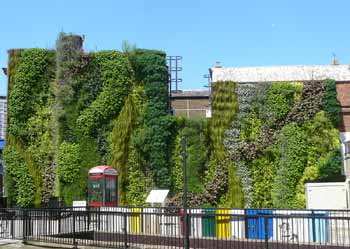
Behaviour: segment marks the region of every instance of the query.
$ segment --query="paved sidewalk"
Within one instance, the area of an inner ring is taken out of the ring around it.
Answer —
[[[40,249],[38,248],[43,249],[42,247],[37,247],[28,245],[24,245],[21,240],[16,240],[4,239],[0,239],[0,249]]]

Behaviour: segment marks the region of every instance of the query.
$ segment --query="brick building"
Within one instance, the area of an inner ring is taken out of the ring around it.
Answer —
[[[319,81],[327,79],[332,79],[336,81],[337,94],[341,109],[341,120],[339,128],[341,145],[341,149],[344,161],[345,174],[350,177],[350,93],[350,65],[339,65],[335,63],[331,65],[289,66],[275,66],[253,67],[246,67],[224,68],[218,64],[213,68],[209,69],[212,83],[223,81],[232,81],[243,84],[247,83],[274,82],[296,82]]]
[[[209,90],[185,90],[181,91],[172,92],[170,97],[172,110],[174,115],[179,116],[183,116],[189,118],[203,118],[211,116],[211,112],[209,104]]]

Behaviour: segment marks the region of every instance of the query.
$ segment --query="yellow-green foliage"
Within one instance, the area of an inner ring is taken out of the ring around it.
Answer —
[[[228,195],[224,196],[221,202],[222,206],[229,205],[233,205],[236,207],[241,207],[242,201],[242,193],[235,169],[231,169],[232,165],[227,158],[223,142],[225,132],[229,127],[236,116],[238,111],[238,102],[236,92],[236,82],[216,82],[213,87],[212,105],[212,117],[209,121],[208,126],[208,134],[210,141],[210,148],[211,152],[207,163],[206,180],[204,181],[214,183],[208,185],[207,190],[210,193],[217,193],[217,195],[212,197],[212,199],[219,199],[222,192],[228,191]],[[228,183],[223,180],[218,178],[228,173]]]
[[[273,186],[274,179],[276,175],[276,169],[277,165],[275,165],[279,155],[276,146],[271,146],[265,151],[263,156],[253,161],[251,167],[251,175],[254,180],[253,185],[253,200],[252,205],[256,208],[269,208],[273,207],[271,195],[271,190]]]
[[[224,134],[226,130],[234,119],[236,114],[238,110],[238,106],[237,99],[235,92],[236,83],[232,82],[216,82],[213,87],[213,93],[211,106],[212,110],[212,117],[208,123],[208,134],[210,141],[210,150],[212,151],[209,162],[207,164],[207,181],[212,181],[216,170],[217,161],[223,160],[226,156],[225,151],[223,144],[223,140]]]
[[[298,185],[296,187],[296,207],[305,207],[304,187],[304,183],[319,180],[331,180],[335,177],[340,176],[340,163],[339,140],[338,129],[334,128],[331,120],[329,119],[324,111],[321,111],[311,120],[305,123],[303,127],[306,131],[308,139],[308,148],[307,163],[303,175],[299,181]],[[326,169],[325,173],[322,172]]]
[[[83,110],[77,120],[77,124],[83,134],[88,135],[96,128],[104,124],[113,117],[117,116],[124,104],[126,96],[127,96],[132,86],[133,72],[126,57],[123,53],[116,51],[101,51],[96,54],[96,60],[98,61],[101,73],[101,79],[102,87],[101,91],[94,101],[90,105],[90,106]]]
[[[138,206],[144,205],[146,200],[147,194],[150,189],[147,189],[147,181],[151,180],[151,177],[146,178],[144,171],[145,170],[140,167],[142,164],[141,160],[138,156],[138,154],[134,148],[133,148],[132,141],[129,150],[129,155],[128,162],[126,168],[127,175],[125,176],[128,188],[125,194],[125,203],[129,205]]]
[[[7,174],[6,184],[9,195],[9,201],[11,205],[28,206],[40,206],[42,199],[43,172],[52,167],[52,149],[48,135],[50,115],[47,109],[50,104],[50,94],[49,89],[54,77],[54,52],[42,49],[27,49],[23,50],[10,50],[9,55],[8,86],[9,84],[8,101],[8,123],[6,147],[4,152],[5,170]]]
[[[118,179],[119,201],[121,205],[126,202],[125,198],[125,194],[127,191],[127,180],[126,182],[127,167],[129,155],[129,146],[132,133],[136,127],[139,116],[142,109],[141,103],[143,96],[143,91],[142,87],[135,87],[132,93],[128,96],[122,109],[117,119],[113,123],[113,129],[109,136],[109,143],[111,146],[111,153],[110,164],[115,167],[118,171]]]
[[[28,155],[20,142],[15,140],[11,135],[7,135],[7,140],[9,145],[4,148],[3,155],[4,161],[6,164],[5,170],[7,197],[9,198],[10,204],[15,204],[21,207],[32,207],[35,199],[35,187],[33,179],[33,175],[30,173],[28,165]]]
[[[52,118],[52,100],[49,100],[47,105],[36,105],[36,112],[34,116],[30,117],[27,123],[28,137],[28,144],[27,153],[31,156],[27,156],[27,160],[31,162],[28,167],[33,177],[36,188],[34,206],[40,206],[42,202],[47,203],[52,196],[54,196],[54,184],[55,178],[53,174],[54,168],[53,170],[54,147],[51,127],[50,126]]]
[[[181,135],[179,134],[175,137],[174,142],[174,146],[172,151],[171,164],[171,187],[172,191],[174,194],[182,192],[183,188],[183,180],[182,159],[182,152]]]
[[[221,160],[225,158],[225,154],[223,144],[223,137],[226,130],[229,126],[235,117],[237,113],[238,109],[237,97],[235,93],[235,89],[236,83],[227,81],[229,82],[217,82],[213,85],[212,108],[212,117],[210,120],[208,125],[209,129],[209,134],[216,157]]]
[[[223,198],[220,203],[221,208],[222,207],[231,208],[240,208],[244,207],[244,202],[240,179],[237,174],[235,166],[232,163],[228,162],[228,181],[227,194],[223,196]]]

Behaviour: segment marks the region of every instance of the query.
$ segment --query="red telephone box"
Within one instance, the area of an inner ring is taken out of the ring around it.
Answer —
[[[118,173],[115,169],[110,166],[103,165],[94,167],[89,170],[88,192],[89,206],[97,207],[98,206],[117,206],[118,202],[117,195],[118,192],[117,187],[117,181]]]

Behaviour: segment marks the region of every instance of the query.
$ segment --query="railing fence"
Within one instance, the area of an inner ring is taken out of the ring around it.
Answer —
[[[187,238],[189,248],[219,248],[265,249],[278,248],[350,248],[350,211],[336,210],[282,210],[262,209],[258,210],[248,209],[188,209],[188,223],[185,224],[183,210],[176,208],[126,207],[103,207],[99,209],[76,208],[58,209],[0,209],[0,238],[7,239],[20,239],[26,242],[40,242],[71,245],[75,247],[84,246],[92,246],[122,248],[184,248],[184,242]],[[188,228],[188,238],[185,237],[185,225]]]

